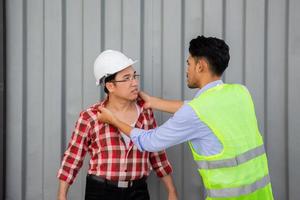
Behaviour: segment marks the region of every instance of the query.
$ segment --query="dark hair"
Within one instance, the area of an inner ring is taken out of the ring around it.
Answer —
[[[110,75],[104,79],[104,92],[108,94],[109,92],[107,88],[106,87],[106,83],[109,82],[110,82],[115,79],[115,77],[117,73],[113,73],[115,74]]]
[[[227,67],[230,59],[229,50],[229,48],[227,44],[222,40],[217,38],[211,37],[198,36],[197,38],[193,39],[190,41],[189,52],[190,53],[192,57],[198,58],[203,57],[207,59],[209,63],[210,68],[213,73],[219,76],[221,76]]]

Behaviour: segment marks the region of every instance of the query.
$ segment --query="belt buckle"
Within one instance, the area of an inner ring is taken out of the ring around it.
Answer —
[[[121,188],[128,188],[130,184],[129,183],[131,182],[127,181],[118,181],[118,187]]]

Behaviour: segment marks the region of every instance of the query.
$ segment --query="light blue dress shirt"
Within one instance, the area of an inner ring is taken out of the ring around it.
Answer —
[[[154,129],[148,130],[139,129],[135,128],[131,131],[131,139],[136,146],[142,151],[156,152],[167,148],[190,140],[192,144],[197,153],[203,155],[213,155],[221,152],[222,146],[218,139],[207,125],[201,121],[192,108],[188,104],[189,101],[185,101],[183,106],[169,119],[165,123],[158,127]],[[198,97],[202,93],[208,89],[216,86],[220,84],[223,84],[222,80],[217,80],[206,85],[197,92],[194,98]]]

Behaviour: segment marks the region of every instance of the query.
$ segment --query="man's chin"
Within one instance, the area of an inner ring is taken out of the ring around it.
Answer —
[[[133,101],[137,100],[138,96],[138,94],[134,95],[130,95],[128,98],[128,100]]]
[[[197,88],[197,86],[189,84],[187,84],[187,87],[191,89],[193,89]]]

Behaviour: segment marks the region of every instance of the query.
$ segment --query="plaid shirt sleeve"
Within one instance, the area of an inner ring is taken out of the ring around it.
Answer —
[[[167,175],[172,173],[173,170],[171,165],[168,160],[167,155],[165,151],[160,151],[158,152],[151,152],[150,155],[150,162],[154,171],[155,171],[158,177],[163,177]],[[151,129],[156,128],[157,125],[154,116],[153,111],[150,109],[148,109],[149,119],[149,128]]]
[[[75,129],[72,134],[70,142],[69,141],[68,147],[64,154],[61,166],[58,172],[57,177],[61,180],[65,181],[71,185],[74,181],[75,178],[83,163],[84,158],[86,153],[88,149],[88,133],[90,129],[90,126],[88,121],[89,115],[85,112],[81,112],[79,118],[76,123],[75,128]]]

